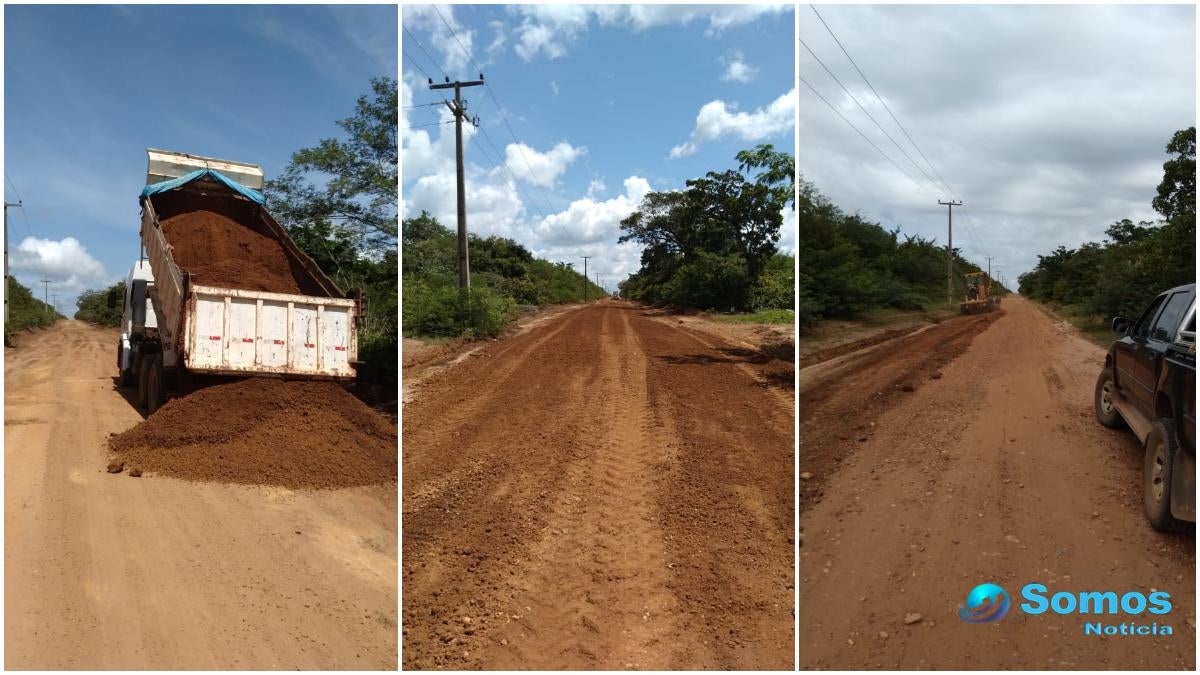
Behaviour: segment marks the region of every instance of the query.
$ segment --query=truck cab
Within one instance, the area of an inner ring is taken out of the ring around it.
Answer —
[[[134,384],[136,373],[135,355],[139,344],[145,339],[157,339],[157,317],[152,306],[150,294],[154,281],[153,275],[148,261],[143,259],[135,263],[131,268],[125,279],[122,307],[121,337],[118,347],[118,365],[120,386],[130,386]],[[112,297],[111,301],[114,306],[116,299]]]
[[[1099,423],[1110,428],[1129,428],[1144,446],[1143,471],[1143,498],[1148,518],[1154,528],[1163,531],[1180,531],[1186,522],[1195,522],[1195,338],[1196,284],[1187,284],[1166,291],[1157,296],[1134,322],[1119,316],[1113,319],[1112,328],[1121,335],[1109,348],[1104,369],[1097,382],[1095,393],[1095,410]]]

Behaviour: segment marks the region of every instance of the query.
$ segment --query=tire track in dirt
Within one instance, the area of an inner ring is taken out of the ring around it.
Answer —
[[[800,472],[814,477],[800,482],[801,503],[807,505],[819,502],[823,495],[827,478],[855,451],[856,443],[867,443],[874,434],[874,421],[902,395],[905,385],[914,388],[937,373],[939,368],[955,359],[970,346],[975,337],[1003,315],[1001,310],[990,314],[958,317],[896,339],[868,347],[860,354],[845,355],[836,362],[829,360],[801,370],[799,404],[801,439]]]
[[[1099,427],[1091,410],[1092,385],[1103,363],[1103,350],[1056,326],[1028,302],[1013,297],[1001,318],[976,337],[959,358],[941,365],[944,378],[915,380],[916,388],[879,413],[868,441],[843,440],[843,461],[827,480],[824,499],[807,505],[800,521],[805,538],[800,560],[800,652],[802,669],[1190,669],[1194,667],[1195,596],[1193,538],[1158,534],[1147,526],[1140,502],[1139,449],[1131,436]],[[1028,615],[1019,609],[1021,587],[1037,581],[1055,592],[1168,590],[1174,608],[1167,617],[1139,616]],[[955,615],[969,589],[986,580],[1001,585],[1013,598],[1013,608],[1001,622],[985,626],[966,624]],[[1106,623],[1170,624],[1176,635],[1096,637],[1083,634],[1082,623],[1100,618]],[[911,625],[903,620],[910,611],[924,617]]]
[[[668,521],[672,500],[690,487],[674,484],[687,436],[677,431],[694,420],[679,417],[677,407],[663,404],[663,385],[652,380],[676,368],[663,357],[696,351],[690,338],[643,315],[645,311],[625,303],[604,302],[516,338],[537,341],[469,361],[440,375],[423,397],[406,406],[404,449],[404,600],[403,661],[406,668],[638,668],[645,669],[700,668],[763,662],[786,668],[792,663],[791,618],[773,628],[789,635],[785,652],[780,644],[750,658],[739,652],[723,653],[715,640],[689,629],[694,597],[728,608],[741,580],[769,568],[790,577],[791,548],[781,522],[770,520],[783,534],[737,529],[739,535],[758,542],[756,564],[728,570],[720,585],[683,562],[679,546],[683,537],[689,556],[722,547],[714,531],[682,524],[700,518],[721,527],[734,516],[744,522],[755,520],[734,504],[706,514],[695,503],[680,520]],[[684,397],[727,386],[724,374],[771,408],[760,384],[722,359],[717,368],[706,366],[703,381],[676,393]],[[423,486],[440,478],[430,465],[453,450],[461,464],[481,467],[431,498]],[[721,641],[733,633],[757,637],[763,605],[714,618],[729,626],[719,632]],[[455,398],[472,398],[470,419],[456,418],[453,431],[435,414]],[[707,437],[694,451],[710,455],[760,439],[733,440],[738,430],[728,429],[717,446]],[[468,386],[490,376],[485,368],[499,358],[504,379],[473,397]],[[724,467],[699,477],[704,485],[741,481]],[[779,475],[788,475],[787,512],[791,500],[789,459],[771,447]],[[668,355],[646,350],[649,335]],[[728,491],[764,492],[752,486],[730,485]],[[422,497],[410,504],[409,490]]]

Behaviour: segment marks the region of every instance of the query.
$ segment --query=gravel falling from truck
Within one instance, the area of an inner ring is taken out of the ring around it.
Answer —
[[[162,231],[172,248],[175,261],[182,271],[191,273],[195,284],[224,288],[292,294],[303,294],[280,242],[215,211],[201,209],[178,214],[161,221]]]
[[[125,469],[188,480],[281,486],[294,489],[340,488],[397,481],[397,433],[395,425],[333,382],[291,381],[269,378],[252,378],[207,387],[182,398],[174,399],[136,427],[110,437],[109,447],[117,462],[124,462]]]

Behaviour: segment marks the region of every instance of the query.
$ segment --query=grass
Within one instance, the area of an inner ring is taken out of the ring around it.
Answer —
[[[711,318],[717,321],[730,323],[751,324],[776,324],[789,325],[794,323],[795,315],[793,310],[785,309],[771,309],[769,310],[761,310],[750,313],[720,314],[710,314]]]
[[[1079,331],[1084,338],[1097,345],[1107,349],[1117,336],[1111,329],[1110,319],[1102,316],[1084,313],[1078,306],[1034,301],[1054,317],[1068,322]]]

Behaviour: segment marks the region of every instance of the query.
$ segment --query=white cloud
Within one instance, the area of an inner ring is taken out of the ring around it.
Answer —
[[[557,97],[559,94],[559,87],[556,81],[552,80],[549,83],[549,84],[554,96]]]
[[[495,33],[493,40],[487,48],[488,55],[493,55],[503,49],[507,42],[506,25],[500,21],[491,21],[487,24]]]
[[[541,153],[524,144],[508,144],[505,151],[505,162],[514,177],[523,181],[544,187],[552,187],[573,161],[587,152],[585,147],[576,148],[565,142],[560,142],[547,152]]]
[[[596,5],[543,4],[511,6],[509,11],[524,17],[516,31],[519,38],[514,49],[523,60],[530,61],[541,53],[552,60],[566,55],[569,45],[585,32],[592,18],[602,25],[626,27],[638,31],[669,24],[684,24],[699,20],[707,22],[710,35],[732,26],[751,22],[765,15],[794,11],[794,5],[787,4],[769,5]]]
[[[726,68],[721,78],[723,81],[748,82],[754,79],[758,71],[757,67],[750,65],[745,62],[742,52],[736,50],[731,58],[723,58],[721,62],[725,64]]]
[[[615,241],[619,235],[619,223],[634,211],[651,188],[647,179],[632,175],[624,181],[625,193],[608,200],[598,202],[589,197],[573,201],[565,211],[550,215],[534,228],[538,241],[550,245],[584,244]]]
[[[436,7],[432,5],[404,5],[403,10],[403,23],[411,31],[421,30],[426,32],[430,42],[424,46],[442,54],[442,58],[438,66],[452,77],[468,77],[474,75],[467,70],[471,63],[467,54],[474,54],[474,44],[475,32],[458,23],[454,15],[454,5],[443,4]],[[435,78],[437,73],[430,72]]]
[[[778,98],[765,108],[758,108],[752,113],[736,112],[736,104],[729,104],[721,100],[714,100],[701,107],[696,119],[696,124],[688,141],[672,148],[670,158],[676,158],[694,153],[704,143],[728,135],[735,136],[747,141],[757,141],[792,129],[795,122],[797,91],[793,89]]]
[[[77,239],[69,236],[59,241],[34,237],[26,237],[15,250],[10,251],[10,267],[13,272],[36,277],[38,280],[49,279],[55,291],[76,291],[107,286],[111,280],[104,265],[90,255]]]
[[[606,191],[606,186],[603,179],[597,178],[590,181],[587,189],[586,196],[590,198],[594,198]]]
[[[566,55],[566,49],[561,40],[563,36],[561,33],[556,33],[556,28],[548,25],[525,22],[518,30],[519,35],[515,50],[523,60],[530,61],[540,52],[544,52],[547,58],[552,59],[559,58]]]

